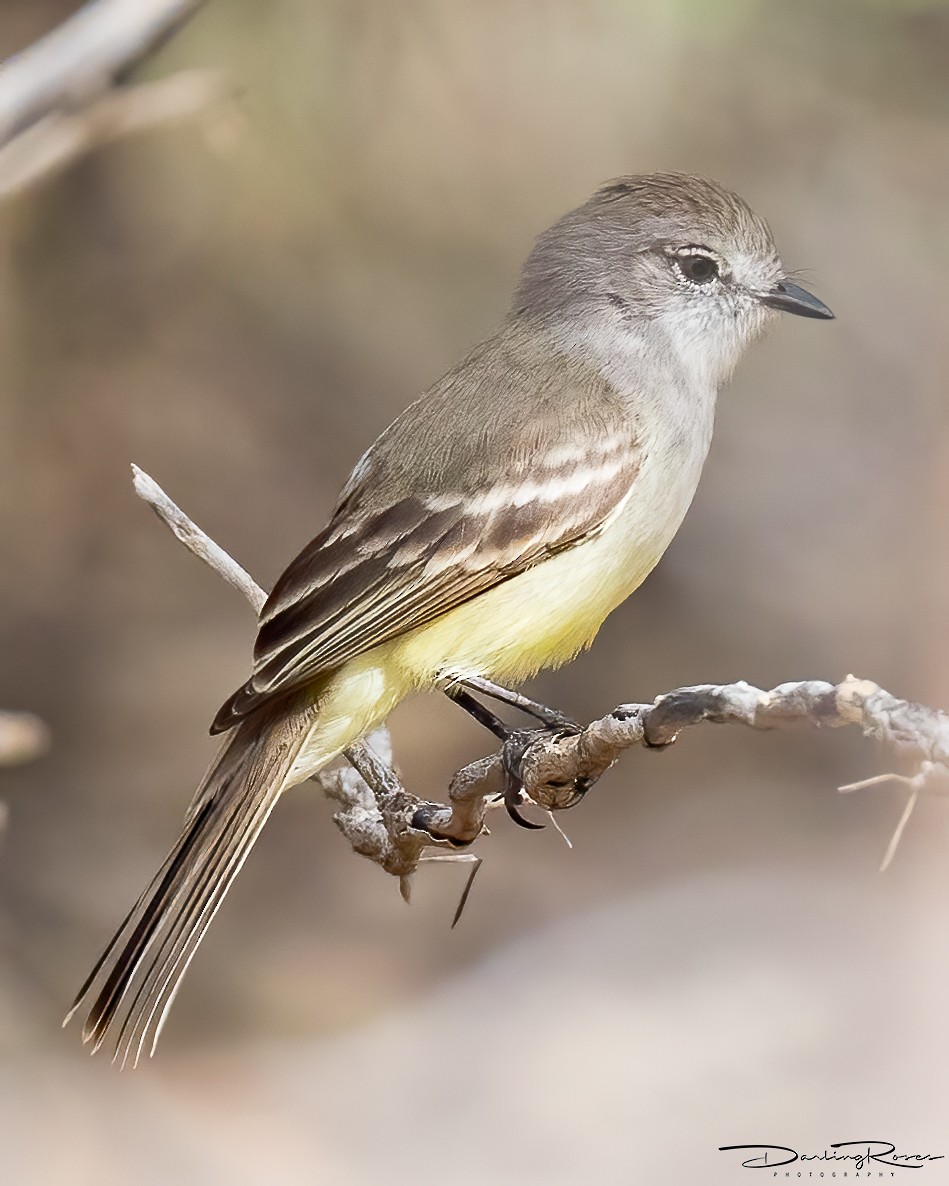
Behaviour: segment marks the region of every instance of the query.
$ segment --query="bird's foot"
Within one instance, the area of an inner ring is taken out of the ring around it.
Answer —
[[[536,801],[525,792],[523,781],[523,761],[529,750],[540,741],[555,740],[578,733],[580,728],[571,722],[569,726],[547,726],[541,729],[512,731],[501,748],[505,780],[503,802],[508,815],[519,826],[537,831],[545,826],[525,819],[518,809],[526,803],[549,811],[566,809],[577,805],[594,782],[582,776],[572,780],[545,783],[542,801]]]
[[[502,798],[507,813],[516,824],[527,829],[538,830],[546,826],[527,820],[519,810],[520,806],[535,802],[524,792],[522,772],[523,760],[530,748],[540,740],[555,739],[581,732],[581,726],[563,713],[479,677],[459,678],[445,689],[447,695],[503,743],[502,754],[505,782]],[[510,727],[472,695],[471,690],[494,698],[531,716],[540,722],[541,728],[515,729]],[[569,783],[550,785],[549,802],[536,805],[550,809],[562,809],[576,805],[592,784],[587,779],[579,778]]]

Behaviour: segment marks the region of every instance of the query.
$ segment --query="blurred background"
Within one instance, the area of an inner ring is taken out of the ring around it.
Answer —
[[[447,4],[432,0],[212,0],[142,69],[146,79],[191,66],[223,68],[237,95],[191,122],[124,139],[0,206],[0,707],[38,712],[53,731],[48,757],[0,775],[8,818],[0,852],[0,1177],[8,1183],[258,1182],[728,1183],[748,1174],[720,1145],[762,1142],[818,1152],[835,1140],[888,1139],[905,1151],[949,1154],[949,817],[946,800],[923,800],[885,877],[876,868],[905,798],[898,787],[838,797],[835,786],[900,764],[859,735],[692,730],[668,753],[631,752],[563,822],[573,850],[551,829],[528,835],[498,816],[463,924],[448,931],[465,870],[423,868],[407,909],[393,880],[349,852],[316,788],[300,787],[281,804],[194,962],[153,1063],[120,1076],[58,1025],[81,979],[175,837],[192,790],[214,750],[205,727],[221,701],[246,675],[255,624],[242,598],[179,546],[130,489],[134,460],[266,586],[323,522],[353,463],[390,419],[498,321],[532,237],[610,176],[664,168],[709,174],[736,189],[770,220],[784,258],[838,314],[832,325],[787,318],[747,358],[720,404],[716,439],[695,505],[664,561],[583,658],[533,689],[581,720],[686,683],[867,676],[900,696],[949,707],[949,410],[945,394],[949,189],[949,6],[929,0],[481,0]],[[437,799],[454,769],[491,747],[458,709],[432,696],[401,706],[391,723],[408,785]],[[0,55],[18,52],[77,8],[60,0],[3,0]],[[919,1177],[949,1183],[946,1160]]]

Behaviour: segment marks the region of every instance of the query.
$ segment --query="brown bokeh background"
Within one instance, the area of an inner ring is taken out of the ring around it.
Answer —
[[[706,475],[688,520],[656,572],[574,666],[535,682],[536,693],[583,719],[688,682],[866,676],[911,699],[949,706],[949,415],[945,391],[949,215],[949,6],[922,0],[484,0],[447,4],[432,0],[213,0],[147,67],[152,76],[192,64],[224,67],[239,89],[233,107],[105,149],[0,209],[0,629],[0,705],[39,712],[54,730],[50,756],[1,777],[9,818],[0,853],[0,1178],[6,1182],[189,1182],[726,1183],[748,1173],[717,1146],[758,1141],[820,1151],[829,1141],[887,1138],[906,1151],[949,1154],[949,817],[945,800],[922,801],[890,872],[875,869],[904,799],[898,788],[839,798],[834,787],[899,763],[858,736],[693,731],[667,754],[631,753],[563,823],[575,845],[496,822],[464,924],[447,930],[464,872],[436,865],[419,873],[410,910],[391,879],[349,852],[316,789],[299,788],[281,805],[194,962],[155,1061],[131,1076],[89,1060],[59,1021],[79,980],[174,838],[193,787],[213,749],[205,724],[247,668],[254,624],[242,599],[184,551],[131,493],[128,464],[135,460],[265,585],[321,524],[354,460],[388,421],[498,319],[533,235],[611,175],[659,168],[708,173],[737,189],[770,219],[785,258],[837,312],[831,325],[787,318],[749,355],[723,400]],[[398,756],[411,785],[436,796],[453,769],[486,749],[485,738],[451,706],[430,697],[402,706],[392,721]],[[75,7],[50,0],[6,0],[0,11],[0,53],[19,50]],[[949,1181],[945,1160],[920,1172],[924,1182]]]

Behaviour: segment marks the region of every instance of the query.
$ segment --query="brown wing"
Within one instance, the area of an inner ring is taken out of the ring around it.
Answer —
[[[353,508],[348,497],[326,529],[314,539],[282,575],[262,612],[253,676],[222,709],[215,721],[215,732],[229,727],[265,700],[297,688],[375,646],[431,620],[597,532],[630,491],[641,459],[634,441],[610,436],[597,447],[551,450],[535,466],[519,466],[519,476],[468,494],[409,495],[376,510]]]
[[[268,700],[302,686],[377,645],[420,626],[598,531],[630,490],[642,458],[628,404],[597,369],[579,356],[567,356],[538,341],[536,331],[514,319],[474,350],[390,425],[359,463],[343,491],[330,524],[304,550],[280,578],[262,612],[252,677],[220,710],[211,731],[223,731]]]

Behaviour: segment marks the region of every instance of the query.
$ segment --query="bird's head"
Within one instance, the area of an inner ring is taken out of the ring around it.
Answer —
[[[689,370],[717,384],[728,376],[743,351],[779,310],[815,318],[834,317],[823,303],[788,278],[767,225],[741,198],[711,180],[682,174],[656,174],[616,179],[600,188],[590,200],[540,235],[526,263],[515,298],[515,308],[563,328],[573,321],[587,338],[597,324],[614,337],[618,328],[663,342]]]

